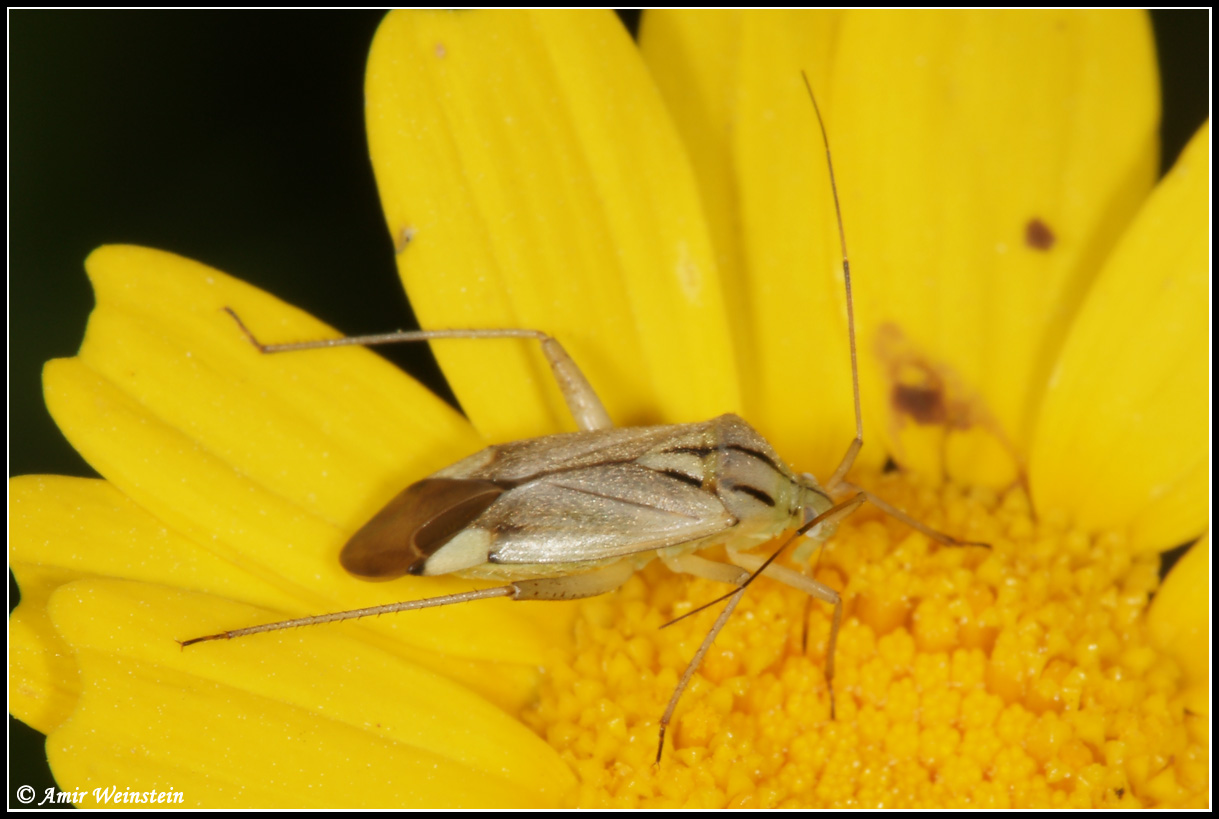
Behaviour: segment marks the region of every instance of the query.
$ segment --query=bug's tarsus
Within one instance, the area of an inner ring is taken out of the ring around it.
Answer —
[[[236,312],[230,306],[225,306],[221,309],[232,317],[237,324],[239,328],[251,343],[259,352],[264,353],[269,352],[267,346],[260,342]]]
[[[179,645],[182,650],[189,646],[202,642],[225,639],[224,640],[232,639],[232,632],[225,632],[193,638],[185,640],[175,640]]]

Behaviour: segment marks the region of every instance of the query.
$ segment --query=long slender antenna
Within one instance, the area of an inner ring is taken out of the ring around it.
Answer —
[[[863,441],[862,417],[852,288],[849,259],[846,246],[844,226],[826,126],[807,73],[802,70],[801,74],[816,114],[825,150],[832,194],[835,208],[841,250],[847,308],[848,330],[851,363],[856,435],[839,465],[827,483],[827,489],[832,489],[843,479],[853,464]]]

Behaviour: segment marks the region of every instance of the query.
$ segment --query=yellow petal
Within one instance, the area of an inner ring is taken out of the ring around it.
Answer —
[[[673,10],[650,11],[642,17],[637,44],[679,133],[696,177],[729,306],[743,303],[745,282],[738,274],[741,250],[734,192],[735,181],[732,169],[732,129],[736,100],[733,83],[740,50],[740,28],[747,16],[742,11],[717,9],[696,12]],[[743,310],[729,309],[729,319],[742,361],[755,361]],[[748,366],[739,373],[744,386],[755,380]],[[749,403],[747,388],[743,397]]]
[[[287,605],[289,599],[268,582],[234,570],[231,565],[199,547],[143,511],[106,481],[50,476],[15,477],[9,484],[10,517],[9,521],[10,565],[20,582],[22,601],[10,620],[10,710],[24,722],[48,734],[70,715],[80,689],[74,652],[54,628],[45,609],[50,596],[61,585],[91,575],[128,578],[187,589],[213,592],[227,597]]]
[[[725,272],[725,284],[741,358],[751,363],[741,371],[746,416],[784,455],[799,466],[827,476],[837,464],[855,431],[838,233],[821,136],[801,73],[806,71],[826,114],[838,15],[824,12],[769,12],[742,14],[680,11],[649,13],[643,28],[642,47],[693,157]],[[881,461],[882,449],[865,449],[864,460]]]
[[[260,578],[206,551],[149,514],[105,482],[52,476],[25,476],[10,481],[10,565],[19,581],[22,598],[10,621],[10,711],[40,732],[50,733],[73,712],[79,688],[75,655],[49,621],[45,604],[58,586],[88,576],[115,577],[209,593],[225,599],[252,602],[272,611],[305,614],[434,594],[435,583],[417,583],[409,592],[391,585],[363,583],[346,578],[331,600],[311,605],[277,587],[274,577]],[[472,687],[512,712],[532,695],[543,651],[565,639],[566,607],[519,603],[503,611],[486,607],[455,607],[443,619],[383,617],[374,624],[395,642],[382,645]],[[161,638],[182,638],[236,626],[236,622],[210,616],[179,634],[161,633]],[[243,623],[268,622],[276,615],[247,615]],[[369,641],[370,637],[362,628],[348,639]],[[427,648],[430,652],[406,651],[402,642]],[[275,662],[277,648],[266,648],[268,661]],[[467,589],[469,584],[450,584],[449,590]],[[343,588],[351,590],[348,598],[337,592]]]
[[[336,525],[358,525],[406,483],[479,446],[462,419],[433,395],[366,350],[348,349],[264,356],[257,353],[222,308],[231,306],[265,342],[337,337],[337,333],[303,313],[220,272],[167,253],[135,247],[106,247],[95,252],[86,263],[98,302],[77,361],[108,388],[122,392],[124,401],[159,420],[165,434],[189,437],[198,457],[214,457],[221,469],[261,485],[281,501]],[[108,463],[145,442],[114,441],[113,437],[67,427],[65,433],[92,464],[137,500],[161,491],[173,494],[188,471],[139,473],[158,468],[150,462],[125,466],[133,475],[110,475]],[[168,493],[159,504],[180,509],[192,499]],[[206,521],[207,533],[215,531],[217,520]],[[154,512],[164,510],[149,499]]]
[[[1034,499],[1038,509],[1072,512],[1078,525],[1087,529],[1132,525],[1132,548],[1164,549],[1200,535],[1208,516],[1209,365],[1208,324],[1209,286],[1209,124],[1194,137],[1111,257],[1079,315],[1056,366],[1038,424],[1030,464]]]
[[[703,12],[666,12],[645,20],[643,48],[689,143],[715,230],[742,356],[755,363],[741,372],[747,414],[782,451],[822,472],[834,467],[854,429],[838,245],[820,140],[798,72],[807,70],[827,119],[843,194],[847,239],[854,259],[865,404],[865,459],[878,460],[885,444],[904,463],[937,476],[948,470],[964,480],[1002,486],[1014,480],[1022,465],[1036,396],[1075,305],[1102,257],[1151,184],[1155,161],[1156,91],[1147,21],[1137,16],[848,13],[844,16],[770,12],[729,17]],[[1053,248],[1030,248],[1052,223]],[[739,244],[717,236],[741,233]]]
[[[1020,472],[1041,390],[1073,314],[1105,256],[1151,186],[1156,165],[1157,87],[1149,24],[1141,12],[852,13],[839,26],[829,107],[831,132],[858,294],[866,424],[901,462],[933,475],[947,473],[967,482],[1003,486]]]
[[[97,470],[146,509],[238,565],[313,589],[347,578],[333,558],[346,538],[406,484],[477,449],[479,442],[459,416],[428,392],[372,353],[356,348],[264,356],[256,352],[221,307],[232,306],[267,342],[332,337],[338,334],[313,319],[224,274],[170,254],[139,248],[101,248],[86,263],[99,299],[79,358],[50,362],[46,374],[48,405],[64,433]],[[276,554],[259,547],[269,541],[284,543],[285,552]],[[319,578],[314,562],[328,564],[327,576]],[[130,452],[155,453],[156,457],[130,458]]]
[[[221,306],[230,305],[268,340],[315,338],[333,333],[322,324],[219,272],[169,254],[138,248],[103,248],[88,260],[99,301],[79,358],[50,362],[45,375],[48,405],[61,429],[89,461],[142,509],[218,559],[218,569],[205,579],[178,578],[176,560],[154,570],[156,582],[200,588],[285,614],[313,614],[466,590],[470,584],[450,579],[373,584],[354,579],[340,569],[336,555],[348,536],[406,483],[479,447],[478,440],[463,420],[426,391],[371,353],[357,349],[263,356],[253,349]],[[505,707],[516,708],[530,694],[543,653],[561,635],[565,609],[551,607],[544,617],[519,604],[495,616],[486,606],[454,606],[415,618],[382,618],[364,623],[356,633],[473,686]],[[143,555],[156,544],[155,533],[148,542],[130,541],[131,554]],[[255,623],[216,623],[214,630]],[[68,538],[64,550],[79,546],[79,538]],[[145,579],[141,573],[115,572],[119,576]]]
[[[1210,670],[1210,569],[1209,538],[1204,537],[1191,547],[1171,571],[1153,600],[1149,615],[1149,625],[1154,643],[1162,650],[1170,653],[1180,664],[1190,682],[1197,686],[1208,686]]]
[[[48,755],[62,789],[114,782],[134,791],[178,789],[188,807],[277,807],[364,806],[495,807],[555,804],[572,784],[571,774],[554,753],[512,717],[438,676],[416,668],[380,650],[345,639],[344,629],[320,629],[273,638],[292,645],[269,664],[265,648],[251,641],[226,644],[223,652],[182,651],[164,633],[185,633],[204,617],[240,618],[245,607],[152,586],[105,580],[84,580],[62,587],[51,600],[50,615],[78,652],[82,683],[81,701],[71,721],[48,739]]]
[[[365,350],[263,356],[252,347],[222,307],[229,304],[269,341],[330,335],[328,327],[219,272],[169,254],[138,248],[102,248],[88,262],[99,299],[80,356],[47,365],[47,404],[66,435],[112,482],[31,478],[12,482],[12,563],[26,596],[14,617],[10,675],[17,712],[50,733],[48,751],[61,787],[83,786],[122,771],[131,788],[193,790],[193,804],[352,805],[354,787],[373,805],[500,805],[558,801],[571,779],[558,758],[511,716],[533,690],[541,657],[563,629],[565,607],[548,606],[543,626],[527,605],[450,607],[438,617],[394,618],[180,650],[174,640],[270,620],[469,588],[456,581],[368,584],[346,576],[338,569],[337,549],[364,517],[365,493],[396,492],[407,479],[479,446],[468,425],[435,398]],[[333,782],[335,749],[345,749],[355,768]],[[222,726],[199,730],[201,711]]]
[[[397,264],[424,327],[528,327],[557,336],[590,378],[617,424],[699,420],[738,406],[735,368],[720,286],[693,178],[667,114],[626,33],[609,13],[403,13],[391,15],[377,32],[365,82],[370,149],[389,229],[400,249]],[[465,411],[485,437],[499,442],[572,427],[535,342],[467,342],[436,344],[436,353]]]

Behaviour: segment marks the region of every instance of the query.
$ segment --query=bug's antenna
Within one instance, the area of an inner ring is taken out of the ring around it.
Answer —
[[[827,488],[834,488],[840,483],[852,466],[863,441],[862,417],[856,344],[856,338],[850,266],[846,245],[841,209],[826,127],[810,81],[805,71],[801,74],[815,111],[825,150],[831,188],[835,209],[841,250],[847,309],[849,345],[851,362],[853,395],[856,426],[856,435],[838,467],[827,483]]]

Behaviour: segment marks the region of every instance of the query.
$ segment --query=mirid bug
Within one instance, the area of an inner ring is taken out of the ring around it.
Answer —
[[[867,500],[946,545],[965,545],[921,524],[845,480],[863,442],[850,269],[827,136],[821,114],[809,88],[824,142],[838,224],[846,296],[856,432],[836,470],[823,486],[812,474],[796,473],[744,419],[730,413],[698,424],[615,428],[596,392],[558,341],[540,330],[504,329],[416,331],[285,344],[263,344],[232,309],[229,313],[261,354],[344,346],[456,339],[525,339],[539,342],[579,431],[491,446],[407,487],[356,533],[341,550],[340,563],[353,575],[369,579],[448,575],[506,582],[494,588],[293,619],[181,640],[182,646],[296,627],[500,597],[518,600],[572,600],[611,592],[646,563],[658,558],[671,570],[732,585],[727,604],[683,674],[660,721],[659,762],[667,726],[689,680],[755,576],[765,575],[835,607],[824,669],[833,716],[835,647],[842,617],[842,597],[833,588],[774,562],[782,547],[765,558],[750,551],[790,531],[789,539],[804,538],[794,557],[804,563],[840,520]],[[725,545],[729,563],[714,562],[695,553],[711,545]]]

